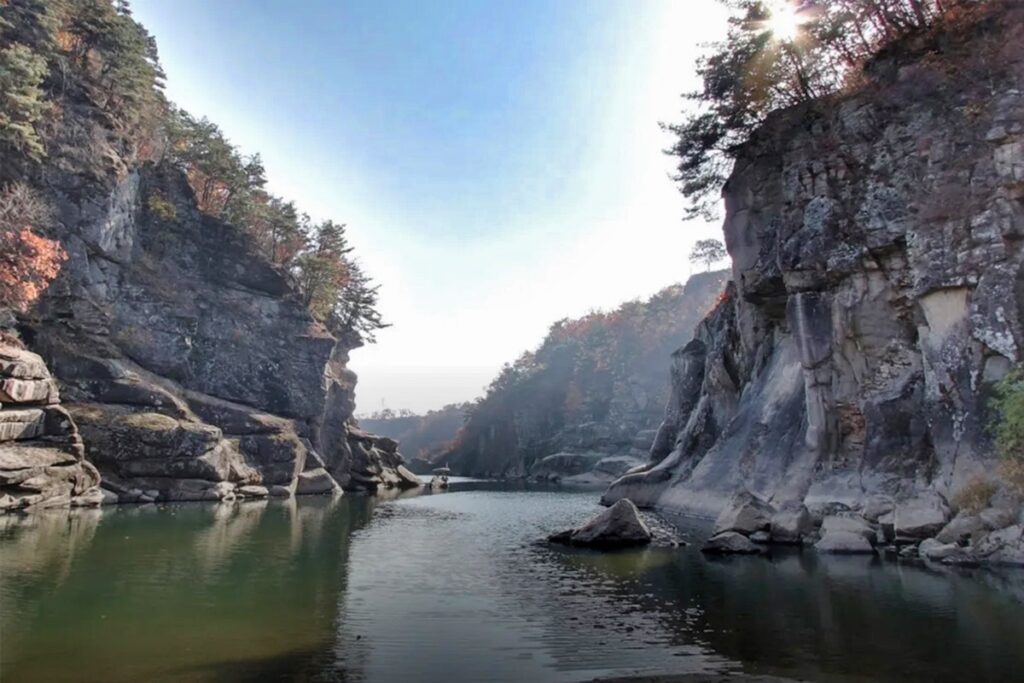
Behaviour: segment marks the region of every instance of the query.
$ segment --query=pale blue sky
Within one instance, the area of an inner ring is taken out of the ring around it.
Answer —
[[[380,332],[378,345],[354,351],[351,365],[359,374],[358,400],[360,413],[386,406],[422,410],[477,396],[503,363],[538,343],[552,321],[648,294],[689,275],[687,255],[693,240],[720,234],[719,226],[681,222],[683,201],[667,176],[673,161],[660,152],[669,142],[656,123],[679,118],[679,93],[691,87],[698,44],[723,33],[722,11],[713,0],[530,0],[514,2],[403,0],[134,0],[135,15],[158,37],[170,98],[194,114],[210,116],[243,151],[263,154],[272,190],[291,199],[316,218],[332,218],[348,223],[352,241],[369,273],[382,285],[382,310],[394,327]]]

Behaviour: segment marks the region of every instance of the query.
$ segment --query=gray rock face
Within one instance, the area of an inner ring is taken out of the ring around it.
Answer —
[[[652,533],[641,518],[635,505],[627,499],[622,499],[581,526],[549,536],[549,542],[583,546],[604,547],[616,547],[648,544],[652,539]]]
[[[702,546],[701,552],[714,555],[739,554],[759,554],[765,552],[763,546],[757,544],[743,534],[733,531],[726,531],[714,535]]]
[[[47,366],[41,357],[24,349],[20,344],[0,338],[0,512],[71,506],[97,506],[105,503],[104,494],[99,488],[100,477],[95,468],[84,459],[84,447],[77,427],[69,414],[60,404],[59,392]]]
[[[993,463],[985,396],[1010,367],[1023,362],[1024,221],[1019,164],[1024,144],[1024,8],[1012,8],[998,28],[963,33],[942,55],[966,70],[947,70],[920,52],[875,63],[868,84],[834,102],[775,113],[742,150],[725,189],[725,239],[733,262],[732,285],[672,364],[673,394],[651,468],[619,478],[603,497],[607,503],[627,495],[638,504],[715,518],[737,490],[755,490],[777,508],[803,504],[814,511],[841,505],[879,517],[885,514],[878,497],[903,502],[936,493],[949,497]],[[949,519],[938,507],[904,505],[895,515],[896,533],[918,538],[939,532]],[[983,113],[966,119],[961,112],[971,102],[986,102]],[[940,90],[923,84],[942,82]]]
[[[283,487],[302,493],[311,485],[296,486],[302,473],[315,472],[316,488],[368,489],[409,483],[395,471],[402,458],[389,443],[364,439],[353,421],[355,375],[345,367],[355,339],[337,339],[311,317],[297,295],[291,276],[262,257],[244,233],[199,212],[183,174],[165,163],[150,168],[97,179],[80,186],[70,177],[54,178],[55,187],[75,186],[61,197],[59,238],[69,255],[59,278],[50,286],[28,326],[32,345],[52,366],[68,410],[80,426],[88,459],[100,469],[107,487],[119,492],[156,490],[162,500],[217,499],[216,484],[226,481],[236,486]],[[25,401],[44,402],[57,385],[25,368],[26,377],[0,378],[0,404],[13,393]],[[148,200],[156,195],[174,206],[176,217],[170,221],[150,214]],[[34,428],[27,422],[0,421],[0,434]],[[336,482],[328,487],[322,473]]]

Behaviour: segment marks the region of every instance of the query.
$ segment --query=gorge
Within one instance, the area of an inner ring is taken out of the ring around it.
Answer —
[[[659,238],[639,260],[625,248],[662,209],[638,180],[628,206],[572,174],[607,172],[624,188],[638,172],[622,150],[637,144],[612,123],[655,118],[612,97],[676,41],[657,20],[682,14],[660,0],[464,8],[314,1],[290,7],[136,5],[185,32],[218,27],[223,75],[178,69],[210,93],[248,68],[308,112],[256,134],[275,153],[314,130],[318,149],[278,157],[274,175],[215,124],[174,105],[154,39],[125,0],[0,0],[0,681],[648,681],[656,683],[1013,680],[1024,664],[1024,106],[1024,4],[1016,0],[727,1],[727,35],[698,60],[684,124],[664,124],[687,205],[690,255]],[[358,353],[372,349],[409,375],[403,398],[427,396],[443,409],[375,411],[381,375],[363,371]],[[462,353],[455,375],[495,369],[515,349],[480,396],[454,399],[427,368]],[[378,242],[326,217],[345,183],[355,218],[407,220]],[[606,99],[610,118],[587,126],[564,81],[570,75]],[[442,205],[466,222],[453,228],[410,219]],[[556,109],[583,132],[570,138],[543,123]],[[587,229],[559,234],[542,212],[550,208]],[[585,81],[603,60],[616,63],[624,78]],[[461,69],[469,62],[501,84],[493,92]],[[723,222],[700,227],[722,186]],[[298,190],[317,220],[275,189]],[[363,256],[396,299],[380,298]],[[338,56],[361,48],[365,74]],[[447,149],[428,179],[419,164]],[[429,325],[388,338],[410,318]],[[451,474],[450,487],[430,486],[432,472]],[[481,249],[481,225],[499,237]],[[583,196],[588,211],[559,203]]]

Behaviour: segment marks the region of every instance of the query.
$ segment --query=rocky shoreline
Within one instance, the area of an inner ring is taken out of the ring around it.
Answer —
[[[1018,501],[1009,496],[998,497],[983,509],[952,512],[946,501],[935,492],[899,502],[883,496],[875,496],[861,509],[833,506],[812,511],[803,505],[779,509],[744,490],[736,495],[715,521],[714,530],[701,549],[707,554],[765,554],[774,546],[805,546],[825,554],[876,555],[904,560],[919,559],[950,566],[1003,566],[1024,567],[1024,513]]]

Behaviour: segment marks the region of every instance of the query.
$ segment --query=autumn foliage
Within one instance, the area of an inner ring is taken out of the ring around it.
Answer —
[[[66,255],[58,242],[45,238],[33,230],[32,224],[43,225],[49,218],[43,202],[24,185],[13,185],[0,190],[0,304],[23,313],[36,301],[49,284],[58,274]]]

